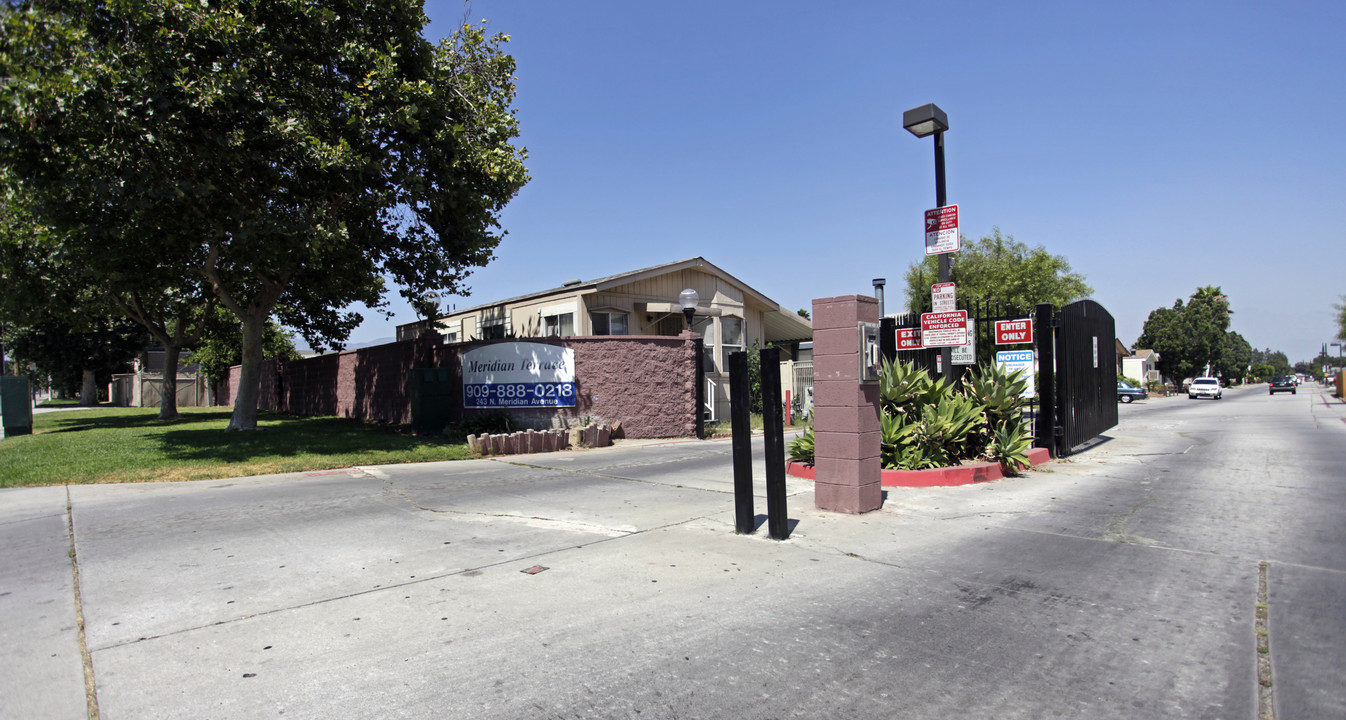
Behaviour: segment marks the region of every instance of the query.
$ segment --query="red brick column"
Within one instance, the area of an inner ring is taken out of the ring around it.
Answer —
[[[861,513],[878,509],[882,504],[880,447],[879,384],[859,385],[859,322],[879,322],[877,299],[853,295],[813,300],[814,358],[815,505],[820,509],[851,513]]]

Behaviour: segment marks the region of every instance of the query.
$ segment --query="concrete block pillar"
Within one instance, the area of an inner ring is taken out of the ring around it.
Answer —
[[[859,384],[860,342],[859,322],[879,323],[878,301],[873,297],[851,295],[813,300],[814,357],[815,504],[820,509],[850,513],[862,513],[878,509],[882,503],[881,474],[881,428],[879,418],[879,384]]]

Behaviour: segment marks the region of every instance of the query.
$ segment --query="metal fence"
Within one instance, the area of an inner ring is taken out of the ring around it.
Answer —
[[[963,346],[971,352],[962,353],[970,362],[961,362],[955,357],[955,379],[959,378],[973,366],[994,363],[996,350],[1006,348],[995,346],[994,323],[1000,320],[1023,319],[1031,318],[1031,311],[1012,304],[995,301],[983,301],[977,300],[960,309],[967,310],[969,319],[974,325],[969,337],[971,347]],[[917,350],[895,350],[896,359],[925,369],[933,375],[937,373],[941,348],[924,348]],[[896,330],[920,328],[921,323],[920,313],[905,313],[891,316]]]

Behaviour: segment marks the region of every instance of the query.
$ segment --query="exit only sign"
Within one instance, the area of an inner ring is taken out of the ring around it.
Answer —
[[[1001,320],[995,322],[995,345],[1033,343],[1032,319],[1019,319],[1017,320]]]

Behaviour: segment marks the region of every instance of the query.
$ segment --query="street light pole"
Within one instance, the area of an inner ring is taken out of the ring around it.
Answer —
[[[936,208],[942,208],[947,205],[945,173],[944,132],[949,128],[947,115],[933,103],[903,112],[903,127],[919,138],[934,134],[935,156]],[[939,253],[938,258],[939,283],[944,284],[950,282],[951,270],[950,257],[948,253]],[[953,375],[951,358],[952,348],[946,346],[941,349],[942,374],[947,382],[952,383]]]

